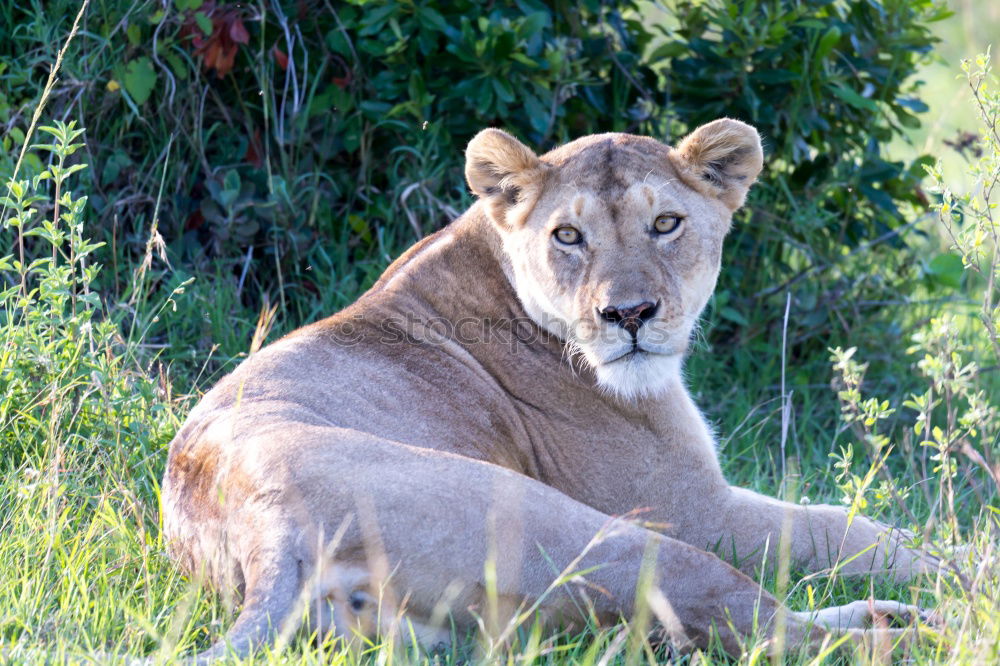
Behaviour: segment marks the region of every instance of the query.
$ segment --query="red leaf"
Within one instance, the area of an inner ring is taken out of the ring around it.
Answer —
[[[259,128],[255,130],[253,136],[248,143],[245,159],[248,163],[252,164],[255,168],[260,169],[263,165],[261,141],[261,133]]]
[[[218,68],[217,62],[220,58],[221,44],[216,40],[210,40],[200,52],[204,59],[204,65],[206,69]]]
[[[205,223],[205,219],[200,209],[197,209],[190,214],[185,224],[185,230],[194,230],[199,228]]]
[[[343,77],[333,77],[332,82],[340,88],[345,90],[352,83],[353,79],[352,73],[349,69]]]
[[[216,68],[217,72],[217,77],[221,79],[232,70],[237,52],[237,47],[232,47],[226,48],[224,47],[220,49],[220,54],[217,60]]]
[[[239,16],[235,16],[229,28],[229,35],[233,42],[241,44],[247,44],[249,41],[249,34]]]
[[[287,71],[288,61],[288,56],[280,49],[275,45],[272,49],[272,54],[276,61],[278,65],[283,71]]]
[[[311,293],[315,295],[319,295],[319,290],[315,283],[310,280],[306,279],[301,279],[301,283],[304,288]]]
[[[201,57],[203,68],[207,71],[215,69],[217,78],[224,78],[232,69],[241,44],[248,44],[250,36],[242,20],[241,9],[223,5],[221,8],[215,0],[206,0],[200,10],[211,19],[213,28],[210,35],[205,35],[198,26],[192,11],[188,11],[180,32],[182,38],[190,38],[195,54]]]

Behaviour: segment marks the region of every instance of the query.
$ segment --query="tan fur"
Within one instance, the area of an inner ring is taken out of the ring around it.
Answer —
[[[761,145],[752,127],[723,119],[698,129],[675,150],[647,137],[613,134],[585,137],[539,157],[505,132],[485,129],[469,144],[467,178],[481,200],[459,219],[405,253],[357,303],[256,353],[206,395],[172,443],[163,489],[164,528],[175,557],[187,570],[243,594],[244,610],[226,638],[199,659],[251,649],[299,626],[308,608],[310,626],[345,636],[381,632],[406,636],[411,622],[420,641],[434,642],[447,635],[449,617],[461,632],[479,624],[498,641],[518,609],[537,604],[538,616],[550,624],[580,624],[587,608],[604,624],[632,616],[644,553],[653,554],[655,588],[648,597],[664,630],[679,645],[705,646],[713,627],[732,653],[754,629],[755,618],[772,634],[782,605],[743,573],[773,562],[784,530],[793,563],[814,572],[836,565],[847,575],[884,571],[901,580],[934,566],[932,559],[901,547],[899,534],[863,517],[850,524],[842,507],[792,505],[728,485],[721,472],[712,435],[679,374],[694,323],[713,290],[730,217],[761,169]],[[788,644],[819,640],[823,627],[862,640],[860,628],[875,612],[910,613],[893,602],[862,603],[787,616]],[[612,305],[624,313],[643,301],[657,306],[634,335],[600,311]],[[665,236],[651,232],[657,216],[683,216],[679,231]],[[559,245],[552,232],[567,224],[583,233],[581,245]],[[589,570],[586,576],[552,587],[566,570]],[[641,522],[620,519],[639,508]],[[736,569],[706,549],[736,560]]]

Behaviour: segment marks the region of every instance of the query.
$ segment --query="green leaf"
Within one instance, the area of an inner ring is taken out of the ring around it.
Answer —
[[[417,16],[422,24],[439,32],[447,32],[449,28],[447,22],[439,12],[431,7],[423,7],[417,11]]]
[[[526,55],[519,52],[515,52],[510,55],[511,59],[519,63],[531,68],[536,69],[539,67],[539,63],[536,62]]]
[[[139,25],[133,23],[129,25],[126,30],[126,34],[128,41],[131,46],[138,46],[141,41],[141,29]]]
[[[62,178],[66,178],[75,173],[88,167],[87,163],[78,163],[65,168],[62,174]]]
[[[877,111],[878,107],[872,100],[864,98],[855,91],[840,83],[835,83],[828,87],[838,98],[850,105],[862,109],[872,111]]]
[[[361,216],[354,214],[348,214],[348,221],[353,231],[364,241],[369,241],[371,237],[368,223]]]
[[[962,258],[953,253],[942,253],[933,259],[928,266],[928,273],[937,281],[946,286],[954,288],[959,288],[961,284],[961,280],[964,270]]]
[[[776,84],[797,81],[801,81],[802,74],[781,68],[773,68],[754,71],[750,75],[751,80],[765,84]]]
[[[822,20],[814,18],[809,18],[801,20],[795,23],[796,26],[819,29],[823,29],[827,25]]]
[[[182,81],[187,80],[188,76],[188,70],[183,60],[177,55],[173,53],[167,53],[165,56],[166,61],[170,66],[175,76]]]
[[[512,102],[515,98],[513,90],[508,82],[501,79],[495,78],[491,80],[495,93],[500,100],[506,103]]]
[[[195,21],[200,29],[206,36],[210,36],[213,31],[213,25],[211,19],[203,12],[198,11],[194,16]]]
[[[741,313],[729,306],[724,306],[719,311],[719,316],[724,319],[742,326],[748,326],[748,321]]]
[[[238,193],[241,187],[241,180],[238,172],[234,170],[230,170],[224,175],[223,185],[225,190]]]
[[[841,38],[841,32],[838,27],[832,26],[825,33],[820,40],[815,52],[815,60],[817,63],[823,60],[831,51]]]
[[[921,127],[921,123],[920,119],[906,112],[899,110],[896,114],[897,119],[902,126],[911,129],[918,129]]]
[[[649,56],[649,62],[656,63],[663,59],[678,57],[688,52],[688,46],[682,41],[678,40],[676,41],[667,41],[655,49]]]
[[[131,61],[128,65],[124,78],[124,85],[126,90],[135,103],[140,105],[148,100],[156,83],[157,75],[149,58],[144,56]]]
[[[919,99],[914,97],[897,97],[895,101],[899,105],[907,108],[916,113],[922,113],[928,111],[929,109],[928,105]]]
[[[522,22],[517,29],[518,36],[523,39],[528,39],[542,31],[549,21],[549,17],[547,13],[543,12],[535,12],[524,17]]]

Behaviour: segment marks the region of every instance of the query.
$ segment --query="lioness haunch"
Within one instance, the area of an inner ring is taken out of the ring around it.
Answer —
[[[706,548],[718,547],[748,572],[776,554],[783,529],[793,565],[815,572],[836,565],[847,575],[883,571],[900,580],[934,567],[934,559],[900,546],[900,534],[835,506],[796,506],[726,484],[711,432],[685,388],[680,371],[693,328],[717,281],[724,236],[762,166],[761,142],[753,127],[724,118],[699,128],[674,148],[647,137],[611,133],[581,138],[540,157],[500,129],[484,129],[467,146],[466,177],[478,200],[463,216],[400,256],[356,303],[332,317],[303,328],[253,355],[205,396],[171,444],[163,491],[164,528],[176,560],[191,574],[243,595],[243,609],[228,635],[197,660],[249,651],[301,627],[345,636],[393,633],[433,644],[478,623],[500,632],[519,609],[538,602],[538,619],[553,625],[584,621],[588,614],[607,624],[632,616],[644,552],[654,547],[654,598],[661,630],[680,646],[704,646],[714,630],[731,653],[758,623],[773,637],[780,602]],[[873,614],[906,615],[917,610],[892,602],[859,602],[818,612],[786,614],[786,645],[814,644],[829,631],[861,640]],[[551,585],[569,566],[588,573],[568,583]],[[644,524],[618,518],[640,507]],[[495,582],[486,582],[487,561],[495,565]]]

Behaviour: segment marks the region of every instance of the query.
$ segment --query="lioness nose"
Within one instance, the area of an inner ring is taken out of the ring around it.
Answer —
[[[647,321],[654,317],[658,308],[658,303],[646,301],[637,305],[620,307],[608,306],[603,309],[599,310],[600,317],[608,322],[616,323],[634,336],[640,327]]]

